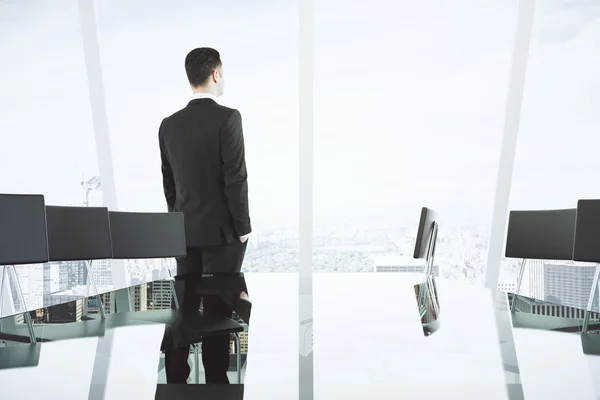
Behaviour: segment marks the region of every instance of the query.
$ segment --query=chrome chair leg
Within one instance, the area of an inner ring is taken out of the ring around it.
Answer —
[[[15,318],[5,318],[4,306],[4,302],[6,295],[6,288],[8,285],[8,266],[0,265],[0,275],[2,279],[2,282],[0,286],[0,333],[5,328],[14,330],[16,326],[15,322]],[[9,311],[9,316],[13,313]],[[8,296],[12,296],[11,294]]]
[[[200,373],[199,369],[200,361],[199,352],[199,348],[198,344],[193,344],[194,354],[194,360],[195,366],[194,364],[195,374],[196,384],[200,384]]]
[[[586,334],[589,324],[590,314],[592,311],[595,295],[597,289],[600,276],[600,264],[597,264],[595,268],[595,273],[590,293],[586,310],[584,314],[584,319],[582,329],[582,334]]]
[[[86,284],[86,293],[89,298],[89,288],[90,283],[95,293],[95,297],[99,304],[99,309],[101,320],[105,320],[105,312],[104,308],[95,280],[93,276],[92,265],[92,261],[85,260],[84,263],[87,271],[88,281]]]
[[[516,299],[520,291],[520,289],[522,282],[525,266],[526,268],[527,259],[523,259],[521,265],[514,294],[513,295],[510,307],[510,311],[513,312],[515,311]]]
[[[23,294],[19,283],[17,274],[14,265],[9,265],[4,268],[5,269],[3,283],[4,285],[4,281],[9,278],[9,274],[12,273],[15,284],[14,288],[16,292],[21,306],[24,310],[23,314],[25,323],[28,328],[30,343],[33,344],[37,343],[34,330],[29,311],[27,310],[27,306],[25,302]]]
[[[6,286],[6,282],[8,278],[7,267],[5,266],[0,266],[1,269],[2,267],[2,279],[0,287],[0,318],[4,317],[3,307],[4,305],[5,290]]]

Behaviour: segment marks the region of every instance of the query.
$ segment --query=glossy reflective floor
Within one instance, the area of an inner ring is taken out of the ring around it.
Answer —
[[[407,274],[314,274],[314,328],[312,336],[314,347],[314,398],[321,400],[336,398],[351,399],[519,399],[595,399],[600,364],[595,356],[583,355],[580,335],[570,333],[513,327],[506,300],[494,300],[490,291],[458,282],[436,280],[440,303],[439,329],[431,336],[424,336],[415,296],[414,285],[422,282],[422,276]],[[29,345],[18,345],[29,363],[0,368],[1,399],[120,399],[126,395],[141,399],[165,398],[232,399],[299,399],[298,358],[301,350],[298,323],[298,282],[296,274],[247,274],[246,278],[253,300],[252,322],[249,328],[249,345],[247,359],[243,369],[243,384],[217,387],[190,384],[183,387],[167,387],[164,383],[164,362],[159,351],[165,325],[150,322],[106,328],[99,337],[74,338],[37,344],[34,351]],[[0,358],[5,356],[13,348],[0,348]],[[236,372],[230,371],[230,382],[236,383]],[[191,382],[195,382],[195,372],[191,371]]]

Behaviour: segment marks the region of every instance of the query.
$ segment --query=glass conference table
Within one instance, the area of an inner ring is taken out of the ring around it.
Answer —
[[[236,384],[236,371],[230,371],[231,386],[185,385],[174,392],[165,385],[164,362],[159,350],[165,325],[154,323],[104,328],[80,337],[18,346],[31,363],[0,368],[0,399],[121,399],[126,395],[141,399],[166,398],[231,399],[262,400],[267,399],[298,400],[300,385],[313,385],[315,399],[400,399],[501,399],[596,398],[592,371],[595,360],[581,353],[581,343],[578,335],[512,328],[505,296],[498,296],[495,301],[488,290],[463,283],[438,280],[441,322],[438,330],[429,336],[424,335],[415,297],[414,285],[422,280],[422,275],[400,273],[314,274],[312,335],[299,329],[297,273],[245,274],[253,304],[252,319],[248,331],[248,351],[242,372],[242,385]],[[311,335],[313,346],[313,372],[299,377],[299,354],[310,350]],[[6,349],[14,350],[17,346],[0,348],[0,358]],[[83,321],[75,324],[99,323],[97,321]]]

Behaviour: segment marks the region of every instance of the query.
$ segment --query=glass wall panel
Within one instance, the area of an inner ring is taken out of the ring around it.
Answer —
[[[287,324],[297,313],[298,227],[298,19],[297,2],[266,0],[246,2],[229,0],[216,3],[189,0],[177,2],[177,8],[168,2],[156,0],[128,1],[96,1],[96,11],[118,205],[120,210],[162,212],[167,210],[162,184],[158,131],[162,119],[185,107],[192,98],[184,67],[184,60],[189,51],[198,47],[212,47],[220,51],[226,84],[225,93],[217,102],[242,112],[248,174],[250,210],[253,231],[250,238],[243,268],[253,304],[252,324],[244,338],[250,366],[246,381],[255,383],[264,377],[264,368],[285,365],[292,367],[278,370],[278,381],[284,380],[289,388],[297,387],[297,323]],[[164,278],[175,264],[152,260],[126,261],[128,286]],[[164,282],[153,282],[147,285],[147,304],[155,308],[169,308],[170,288],[164,288]],[[278,296],[275,301],[260,300],[270,287],[283,289],[286,296]],[[261,338],[251,332],[271,331],[274,319],[285,333]]]
[[[507,84],[516,18],[515,2],[465,0],[458,2],[422,1],[373,4],[367,8],[360,2],[321,1],[317,5],[315,166],[315,271],[368,272],[379,270],[404,270],[412,265],[403,265],[412,256],[420,208],[425,205],[437,211],[440,226],[436,260],[442,277],[475,281],[481,274],[485,263],[503,122]]]
[[[600,85],[600,55],[597,50],[600,39],[600,5],[593,1],[559,2],[537,1],[536,5],[512,183],[510,210],[575,209],[579,198],[600,198],[600,160],[597,155],[597,148],[600,143],[599,129]],[[599,382],[596,368],[589,369],[595,356],[584,356],[580,338],[575,334],[539,331],[543,324],[538,323],[537,329],[515,329],[514,334],[525,398],[570,397],[590,398],[598,395]],[[595,270],[590,264],[567,261],[552,261],[530,260],[526,267],[520,293],[539,300],[528,300],[517,307],[517,312],[533,321],[556,323],[577,327],[587,306]],[[503,290],[514,291],[521,260],[503,259],[499,280]],[[598,300],[592,303],[593,310],[598,311]]]
[[[96,8],[118,203],[119,209],[127,211],[167,211],[163,192],[158,139],[158,131],[161,120],[184,107],[192,98],[184,67],[184,59],[189,51],[197,47],[214,47],[222,54],[226,84],[225,94],[218,103],[240,110],[243,119],[250,194],[250,207],[253,229],[244,266],[245,271],[297,271],[298,235],[297,148],[297,7],[295,2],[266,1],[249,3],[230,1],[211,4],[194,1],[179,2],[177,8],[168,2],[154,0],[129,2],[113,1],[96,2]],[[127,261],[129,285],[165,277],[167,265],[161,261]]]
[[[98,206],[102,204],[101,185],[98,179],[98,168],[88,89],[81,37],[77,2],[64,0],[46,2],[26,1],[0,1],[0,88],[0,193],[25,193],[44,194],[47,204],[69,206]],[[54,304],[69,296],[82,297],[71,292],[86,282],[83,261],[18,266],[17,272],[25,300],[30,310]]]
[[[600,142],[598,131],[600,124],[600,116],[597,111],[600,106],[600,78],[597,73],[600,67],[600,56],[596,50],[600,35],[600,6],[594,2],[540,2],[536,6],[517,147],[510,200],[510,210],[576,208],[578,198],[600,198],[600,187],[594,183],[600,178],[600,160],[597,156],[597,146]],[[533,275],[527,274],[522,289],[534,297],[542,298],[554,295],[567,305],[582,308],[587,304],[587,292],[583,304],[565,291],[558,293],[554,287],[558,282],[561,287],[574,286],[578,282],[585,285],[572,290],[591,288],[587,269],[563,264],[546,268],[539,263]],[[500,277],[507,289],[514,288],[520,260],[504,260]]]
[[[493,1],[373,1],[367,5],[361,1],[317,1],[316,18],[314,229],[315,389],[319,399],[334,385],[340,393],[367,393],[372,386],[361,382],[376,382],[379,393],[399,392],[409,397],[462,397],[498,398],[504,398],[504,378],[493,318],[493,307],[489,292],[465,283],[479,283],[485,266],[503,126],[507,87],[516,24],[517,2]],[[436,211],[439,229],[433,273],[444,279],[439,281],[441,320],[440,330],[424,341],[413,285],[423,281],[424,261],[413,258],[419,215],[423,205]],[[486,316],[478,319],[478,333],[465,342],[464,327],[482,313]],[[352,322],[340,329],[339,320]]]

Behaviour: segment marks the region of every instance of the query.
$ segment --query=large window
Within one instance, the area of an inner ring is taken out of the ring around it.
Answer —
[[[101,205],[100,191],[87,189],[94,186],[94,178],[98,176],[97,158],[80,30],[77,2],[63,0],[50,2],[21,1],[17,2],[0,2],[0,50],[2,61],[0,65],[0,147],[0,193],[32,193],[45,195],[46,204],[74,206]],[[83,265],[79,263],[51,263],[44,265],[21,266],[17,269],[26,302],[31,310],[51,304],[55,296],[83,283]]]
[[[576,208],[578,198],[599,198],[600,187],[594,183],[600,180],[600,160],[597,155],[597,147],[600,143],[599,129],[600,87],[600,56],[596,48],[600,38],[600,5],[595,2],[537,2],[530,49],[510,200],[510,209],[547,209]],[[554,286],[568,284],[575,285],[573,293],[582,292],[585,298],[591,286],[585,278],[589,273],[588,268],[576,268],[571,264],[551,262],[555,267],[545,267],[544,263],[538,262],[538,267],[530,270],[538,272],[526,274],[522,293],[541,298],[552,296],[555,301],[577,307],[581,304],[566,293],[562,296],[552,295]],[[500,279],[507,284],[516,282],[519,260],[504,260]],[[561,282],[553,280],[560,276]]]
[[[164,1],[152,0],[141,2],[106,1],[96,2],[100,46],[112,147],[118,205],[121,210],[144,211],[166,211],[166,204],[162,190],[158,141],[158,129],[162,119],[185,106],[192,96],[184,70],[184,60],[187,53],[195,47],[209,46],[219,50],[223,61],[226,90],[219,103],[240,110],[244,124],[250,195],[250,208],[254,231],[250,240],[244,271],[297,271],[298,236],[297,81],[297,2],[265,1],[260,3],[229,1],[211,4],[197,1],[179,2],[177,8]],[[132,284],[145,279],[150,270],[161,269],[154,276],[164,274],[164,266],[140,261],[127,264]]]
[[[367,393],[367,385],[361,387],[361,377],[378,370],[369,379],[403,392],[426,390],[432,397],[446,397],[456,387],[468,387],[471,379],[494,389],[488,393],[502,393],[502,373],[488,292],[439,282],[443,331],[424,342],[413,287],[423,276],[424,261],[412,258],[421,206],[431,207],[438,214],[439,231],[434,268],[442,278],[476,282],[482,277],[486,261],[510,67],[517,12],[517,2],[493,1],[370,1],[317,1],[316,22],[314,225],[314,272],[383,272],[372,274],[314,274],[315,356],[315,392],[323,393],[331,381]],[[471,321],[464,316],[482,315],[478,320],[478,334],[465,341],[464,329]],[[416,371],[441,377],[437,385],[421,384]],[[444,362],[448,354],[460,354],[461,375],[453,375],[457,358]],[[464,307],[470,300],[482,308],[465,314]],[[439,360],[427,368],[420,360]],[[360,353],[361,367],[352,363]],[[353,321],[341,328],[339,321]],[[347,341],[338,339],[342,331]],[[481,371],[494,378],[481,377]],[[465,378],[465,384],[452,387]]]
[[[313,342],[312,298],[306,285],[298,286],[299,208],[314,206],[313,257],[317,358],[313,375],[316,383],[360,381],[363,376],[353,363],[362,356],[372,378],[396,382],[421,360],[451,355],[442,366],[454,370],[460,357],[465,385],[483,381],[484,375],[502,376],[488,290],[472,287],[462,292],[464,282],[479,282],[485,268],[516,23],[518,1],[483,0],[322,0],[316,1],[315,30],[314,118],[314,198],[299,205],[298,84],[301,47],[298,35],[298,0],[223,1],[214,3],[188,0],[101,1],[56,0],[49,2],[0,1],[0,138],[0,193],[43,193],[49,205],[101,206],[104,182],[114,178],[99,175],[95,138],[110,139],[112,157],[100,147],[100,161],[113,167],[118,210],[165,212],[157,131],[162,119],[185,106],[192,96],[184,71],[184,57],[194,47],[209,46],[221,51],[227,92],[218,102],[241,111],[244,125],[253,228],[243,272],[291,272],[287,274],[247,274],[259,326],[272,324],[272,317],[280,318],[279,331],[254,342],[259,355],[251,365],[276,366],[288,385],[297,385],[295,365],[304,372]],[[597,156],[600,92],[600,4],[593,1],[537,2],[513,176],[510,209],[574,208],[578,199],[599,197],[600,160]],[[434,270],[442,277],[440,302],[447,307],[446,332],[424,344],[412,286],[425,263],[412,258],[419,213],[423,205],[437,211],[440,225]],[[130,291],[134,310],[170,307],[171,287],[163,280],[174,266],[173,260],[95,261],[93,277],[102,292],[138,285]],[[88,295],[85,263],[79,261],[19,267],[18,278],[30,310],[72,301]],[[541,263],[532,266],[522,293],[568,306],[585,308],[594,270],[575,263]],[[97,22],[103,92],[93,92],[94,100],[105,100],[109,132],[94,131],[83,46],[81,23]],[[566,340],[547,345],[522,330],[514,330],[522,375],[539,378],[534,384],[548,391],[547,367],[560,372],[559,362],[546,362],[547,349],[565,349]],[[503,260],[499,288],[513,292],[519,260]],[[96,21],[80,21],[79,5],[95,6]],[[587,385],[586,367],[564,364],[582,380],[574,386]],[[301,359],[284,351],[298,345],[296,320],[300,319]],[[76,301],[55,319],[68,319],[84,305]],[[107,292],[102,298],[111,313],[121,297]],[[567,353],[579,357],[579,338],[562,335],[574,348]],[[475,314],[478,318],[472,337],[463,333]],[[126,270],[125,279],[116,282],[112,272]],[[100,304],[87,302],[87,312]],[[431,369],[426,377],[443,375]],[[321,272],[357,272],[340,275]],[[551,308],[540,314],[555,315]]]
[[[436,257],[442,277],[475,281],[484,272],[504,115],[506,92],[516,19],[516,2],[492,1],[483,2],[466,0],[449,2],[428,1],[371,2],[367,8],[362,1],[319,1],[317,9],[315,103],[315,271],[339,271],[346,272],[388,270],[407,271],[421,264],[411,259],[420,209],[424,205],[437,211],[440,225]]]

